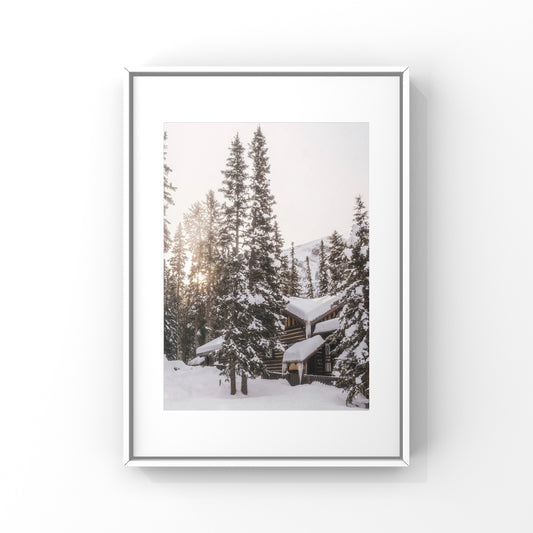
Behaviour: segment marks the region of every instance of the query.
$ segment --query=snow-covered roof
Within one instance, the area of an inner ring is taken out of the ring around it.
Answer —
[[[312,322],[317,319],[326,314],[336,306],[340,299],[340,296],[337,295],[333,296],[325,296],[317,298],[309,298],[289,297],[289,303],[286,307],[286,311],[306,322]]]
[[[205,360],[205,356],[196,356],[196,357],[189,361],[188,364],[191,366],[197,366],[203,364]]]
[[[296,343],[289,347],[284,353],[283,358],[283,362],[300,362],[304,361],[323,345],[325,341],[321,336],[317,335]]]
[[[314,334],[328,333],[335,331],[339,329],[340,323],[339,318],[334,318],[332,319],[317,323],[314,329]]]
[[[203,345],[199,346],[196,350],[196,355],[206,354],[219,349],[222,345],[224,340],[224,336],[220,336]]]

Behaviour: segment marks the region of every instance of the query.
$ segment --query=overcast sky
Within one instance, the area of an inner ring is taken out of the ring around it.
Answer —
[[[271,170],[270,176],[272,191],[276,199],[275,209],[286,246],[293,242],[297,245],[329,235],[336,229],[346,237],[350,230],[355,196],[361,194],[368,207],[368,150],[369,146],[368,123],[260,123],[267,141]],[[221,172],[225,167],[231,141],[237,132],[246,148],[246,153],[257,123],[166,123],[168,153],[167,162],[172,169],[170,179],[177,189],[174,193],[175,205],[170,207],[167,213],[174,233],[177,224],[193,202],[202,200],[209,189],[213,189],[218,199],[222,201],[222,195],[218,191],[223,179]]]

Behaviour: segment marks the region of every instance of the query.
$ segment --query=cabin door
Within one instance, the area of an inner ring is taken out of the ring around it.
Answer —
[[[289,380],[288,380],[291,386],[295,386],[300,384],[299,379],[299,375],[297,369],[296,371],[292,370],[294,371],[289,371]]]
[[[292,386],[299,385],[300,383],[300,379],[299,375],[298,366],[296,363],[292,363],[289,365],[288,380],[290,385]]]

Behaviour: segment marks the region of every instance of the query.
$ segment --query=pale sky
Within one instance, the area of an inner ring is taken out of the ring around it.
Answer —
[[[275,210],[286,248],[293,241],[296,245],[330,235],[335,229],[344,235],[348,235],[351,227],[354,201],[356,195],[360,194],[368,208],[368,172],[369,132],[368,123],[260,123],[262,130],[266,138],[271,170],[270,177],[272,191],[276,199]],[[231,142],[237,131],[247,152],[249,143],[258,123],[166,123],[164,127],[168,135],[167,163],[172,169],[170,180],[178,188],[173,194],[175,202],[167,211],[173,233],[192,203],[203,200],[209,189],[214,189],[217,199],[222,200],[222,195],[218,191],[222,183],[221,171],[225,168]]]

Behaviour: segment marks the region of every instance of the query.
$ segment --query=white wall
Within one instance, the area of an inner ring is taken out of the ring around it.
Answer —
[[[0,530],[5,531],[289,531],[463,531],[530,531],[533,525],[530,508],[532,380],[532,170],[533,95],[531,10],[527,2],[320,1],[218,2],[33,2],[4,5],[1,30],[0,173],[1,302],[0,443]],[[412,312],[413,466],[402,470],[206,470],[198,471],[127,469],[121,466],[121,166],[122,72],[123,65],[410,65],[412,78],[412,215],[413,307]]]

